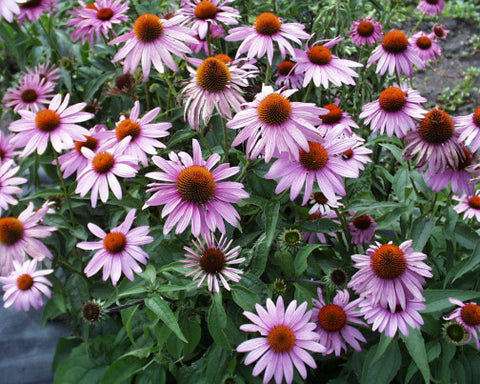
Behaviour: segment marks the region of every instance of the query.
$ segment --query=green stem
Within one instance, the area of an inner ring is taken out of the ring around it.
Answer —
[[[58,263],[66,267],[74,272],[79,274],[81,275],[84,273],[78,269],[74,267],[69,263],[68,262],[61,259],[58,259]]]
[[[241,181],[247,172],[248,169],[251,163],[250,160],[247,160],[247,161],[241,172],[235,181],[237,182],[241,182]]]
[[[269,83],[271,67],[271,65],[270,63],[267,58],[267,67],[265,79],[265,85],[268,85]]]
[[[425,14],[422,13],[421,17],[413,29],[410,33],[410,35],[414,35],[413,34],[418,28],[424,19],[425,18]]]
[[[146,101],[146,110],[149,111],[150,109],[150,99],[147,84],[145,80],[144,85],[144,90]]]
[[[302,279],[288,279],[283,282],[288,283],[305,283],[312,284],[320,286],[324,286],[325,284],[324,282],[312,280]]]
[[[177,98],[178,94],[176,91],[174,86],[169,77],[168,73],[165,73],[164,76],[163,76],[171,92],[175,99]]]
[[[272,9],[274,14],[278,13],[277,12],[276,0],[272,0]]]
[[[352,240],[347,220],[343,212],[338,209],[335,209],[337,215],[340,220],[345,237],[346,238],[349,252],[351,255],[355,253],[354,252]]]
[[[53,151],[56,165],[58,177],[59,177],[61,183],[64,196],[67,203],[68,208],[70,216],[71,223],[73,228],[77,225],[76,224],[71,203],[70,197],[67,191],[66,184],[61,172],[60,165],[58,158],[58,155],[54,149]]]
[[[213,151],[211,147],[206,139],[204,132],[201,129],[200,132],[200,137],[202,141],[206,147],[210,154],[213,154]],[[205,130],[207,130],[207,126],[206,125]]]
[[[220,118],[220,122],[221,121],[224,138],[224,162],[227,163],[229,162],[229,152],[230,144],[228,138],[228,130],[223,119],[224,118]]]
[[[436,203],[438,196],[438,192],[435,192],[433,199],[432,197],[431,209],[430,211],[432,214],[433,216],[436,207]]]
[[[313,81],[310,81],[310,82],[307,88],[305,95],[303,99],[303,102],[307,102],[308,98],[312,88],[313,88]]]
[[[53,39],[50,32],[48,32],[43,23],[42,18],[39,18],[38,21],[46,36],[51,46],[52,47],[53,47],[58,57],[58,60],[62,57],[57,44]]]
[[[213,55],[213,52],[211,42],[210,29],[210,25],[209,25],[206,36],[207,48],[208,57]]]

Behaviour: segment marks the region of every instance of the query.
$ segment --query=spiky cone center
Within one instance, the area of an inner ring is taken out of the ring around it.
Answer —
[[[97,11],[97,17],[99,20],[106,21],[110,20],[114,15],[114,13],[112,9],[110,8],[102,8]]]
[[[371,257],[371,266],[376,276],[380,278],[389,280],[394,279],[402,275],[407,267],[407,263],[403,251],[398,246],[391,244],[384,244],[377,249]]]
[[[466,341],[468,337],[468,333],[466,329],[463,325],[458,322],[454,321],[453,321],[446,324],[445,323],[444,329],[444,333],[448,340],[453,343],[457,345],[462,344]]]
[[[224,90],[231,79],[231,75],[228,66],[222,60],[215,58],[211,57],[204,60],[200,65],[197,70],[197,84],[202,88],[207,91],[212,93],[219,92]]]
[[[231,57],[229,55],[221,53],[214,56],[212,57],[219,60],[226,64],[231,64],[233,61]]]
[[[348,160],[352,158],[354,153],[352,149],[347,149],[349,150],[344,151],[341,156],[343,160]]]
[[[18,289],[23,290],[21,291],[26,291],[30,289],[33,286],[34,282],[33,278],[28,274],[21,274],[17,279],[17,285]]]
[[[115,163],[115,159],[113,155],[112,155],[107,152],[100,152],[93,158],[92,163],[93,169],[98,173],[104,174],[110,171],[113,167]]]
[[[353,223],[356,228],[360,230],[364,230],[368,229],[371,225],[371,220],[369,215],[368,214],[364,214],[362,215],[357,217],[353,219]]]
[[[284,280],[280,279],[275,279],[274,283],[273,284],[273,290],[278,293],[281,294],[285,293],[287,288],[287,285]]]
[[[285,325],[277,325],[270,330],[267,339],[269,345],[272,350],[276,353],[281,354],[288,353],[292,350],[295,345],[296,338],[295,334],[291,328]]]
[[[0,219],[0,243],[6,245],[12,245],[21,239],[24,231],[23,224],[17,219],[13,217],[6,217]]]
[[[340,306],[333,304],[329,304],[321,308],[318,315],[318,322],[323,329],[330,332],[335,332],[341,330],[345,325],[347,321],[347,317],[345,312]]]
[[[88,148],[93,151],[95,151],[98,145],[98,140],[91,136],[85,136],[86,140],[87,141],[80,142],[82,141],[75,141],[75,150],[79,153],[81,154],[81,149],[84,147]]]
[[[439,1],[440,0],[426,0],[427,3],[433,5],[437,5]]]
[[[136,37],[141,41],[145,43],[152,42],[156,40],[162,35],[163,31],[163,26],[161,21],[159,17],[155,15],[151,14],[143,14],[137,18],[134,24],[133,31]]]
[[[470,196],[468,203],[469,207],[476,210],[480,210],[480,196],[472,196],[471,198]]]
[[[27,89],[22,92],[21,97],[22,101],[27,103],[31,103],[37,100],[38,96],[37,92],[33,89]]]
[[[318,45],[311,48],[308,53],[308,57],[311,62],[318,65],[325,65],[329,63],[332,59],[332,54],[329,48],[326,47],[322,45]]]
[[[454,125],[453,121],[448,114],[443,111],[439,109],[434,109],[428,113],[420,123],[419,132],[421,137],[427,142],[433,144],[442,144],[446,142],[453,136],[454,130]]]
[[[480,107],[478,107],[473,114],[472,119],[474,124],[478,127],[480,127]]]
[[[260,120],[268,125],[273,126],[279,126],[288,120],[291,114],[292,108],[291,103],[288,98],[282,95],[276,93],[272,93],[263,99],[259,104],[257,108],[258,116]]]
[[[283,240],[286,246],[292,247],[301,243],[302,241],[302,236],[300,232],[298,230],[294,229],[288,229],[290,230],[285,230],[283,234]]]
[[[315,192],[313,195],[313,199],[314,199],[316,203],[323,205],[327,204],[328,202],[328,200],[322,192]]]
[[[408,39],[404,32],[397,30],[392,30],[386,34],[383,38],[382,43],[384,50],[390,53],[397,54],[404,52],[408,46]]]
[[[464,157],[459,159],[458,168],[460,170],[464,170],[464,169],[472,164],[472,155],[470,151],[466,148],[464,146],[463,151]]]
[[[358,25],[357,29],[357,33],[362,37],[367,37],[371,36],[374,32],[374,24],[368,21],[363,21]]]
[[[21,8],[23,8],[32,9],[37,7],[41,5],[42,4],[42,0],[30,0],[23,3],[19,4]]]
[[[203,251],[199,261],[200,267],[208,274],[217,274],[221,272],[224,268],[226,264],[226,260],[225,255],[223,251],[217,248],[208,248]]]
[[[384,111],[391,112],[396,112],[401,110],[405,105],[407,101],[407,96],[405,92],[399,88],[391,86],[382,91],[379,97],[379,102],[380,106]]]
[[[300,149],[299,159],[302,166],[306,169],[310,171],[317,171],[323,168],[327,164],[328,160],[328,153],[326,149],[319,143],[309,142],[309,152],[302,149]]]
[[[133,87],[135,83],[135,80],[132,74],[128,73],[123,74],[119,75],[115,78],[115,84],[116,88],[121,89],[129,89]]]
[[[86,302],[82,307],[82,316],[85,321],[91,323],[93,323],[99,320],[101,315],[101,308],[99,304],[94,302]]]
[[[183,200],[193,203],[200,204],[204,204],[213,199],[215,193],[216,185],[215,181],[211,172],[203,166],[193,165],[182,170],[178,175],[176,184],[177,190]]]
[[[342,115],[343,113],[342,109],[335,104],[329,104],[322,107],[330,112],[324,115],[319,115],[322,120],[324,124],[332,125],[337,123],[342,119]]]
[[[127,242],[126,236],[123,233],[119,232],[109,232],[105,237],[103,241],[104,248],[110,253],[112,254],[116,254],[121,252],[126,248]]]
[[[330,279],[333,284],[337,286],[343,286],[347,281],[348,277],[346,273],[343,269],[339,268],[335,268],[337,269],[332,270],[330,274]]]
[[[195,16],[199,19],[204,20],[210,19],[214,19],[218,11],[216,6],[211,2],[207,0],[202,0],[197,5],[194,12]]]
[[[472,326],[476,326],[480,325],[480,306],[476,304],[472,303],[469,303],[462,307],[461,311],[461,315],[462,319],[467,325]]]
[[[45,132],[51,132],[55,130],[60,124],[60,115],[56,112],[49,109],[39,111],[36,115],[35,120],[36,126],[40,131]]]
[[[281,28],[281,22],[279,18],[274,14],[270,12],[265,12],[258,15],[254,23],[254,27],[258,33],[267,36],[271,36],[279,32]]]
[[[290,61],[286,60],[288,61],[282,61],[278,66],[278,73],[283,76],[286,76],[290,74],[293,74],[294,72],[293,67],[294,69],[294,63]]]
[[[432,46],[432,42],[430,38],[426,36],[422,36],[418,38],[416,43],[417,47],[423,50],[427,50]]]
[[[443,28],[439,26],[435,26],[434,28],[434,32],[435,36],[439,38],[443,38],[445,35],[444,29]]]
[[[130,135],[132,143],[139,135],[140,135],[141,131],[140,125],[136,121],[129,119],[124,119],[116,126],[115,131],[118,141],[120,141],[126,137]]]

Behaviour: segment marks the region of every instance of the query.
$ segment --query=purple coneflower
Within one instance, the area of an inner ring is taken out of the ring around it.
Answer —
[[[477,332],[480,331],[480,306],[473,302],[465,303],[457,299],[453,298],[447,298],[451,303],[460,306],[443,319],[448,320],[452,320],[456,321],[464,326],[472,337],[475,339],[476,347],[478,349],[480,349],[480,344]]]
[[[14,150],[20,146],[16,144],[13,141],[15,135],[8,135],[2,131],[0,129],[0,165],[9,160],[9,159],[13,159],[18,153],[19,152]]]
[[[437,15],[443,11],[445,7],[445,3],[441,0],[421,0],[417,7],[422,13],[434,16]]]
[[[224,234],[226,230],[224,220],[236,227],[240,216],[232,205],[249,196],[244,190],[242,184],[237,182],[219,181],[234,175],[239,171],[239,167],[231,167],[227,164],[223,164],[212,170],[221,158],[216,152],[205,161],[202,156],[201,150],[198,140],[192,140],[193,158],[185,152],[176,153],[170,152],[170,162],[158,156],[154,156],[152,160],[163,172],[149,172],[145,176],[159,181],[163,183],[151,183],[147,192],[155,192],[146,203],[144,207],[163,205],[162,217],[168,216],[163,228],[163,233],[167,235],[176,224],[176,234],[182,233],[190,224],[192,233],[196,237],[209,231],[214,232],[217,228]]]
[[[149,255],[139,246],[151,243],[154,239],[150,236],[148,236],[149,226],[142,226],[131,229],[135,217],[136,209],[131,209],[122,223],[113,229],[107,234],[98,226],[93,223],[88,223],[88,227],[91,233],[100,238],[102,240],[91,242],[81,242],[77,244],[77,247],[84,250],[98,250],[83,271],[89,278],[103,268],[103,281],[105,281],[110,277],[113,285],[116,285],[122,273],[130,280],[134,281],[134,276],[133,272],[138,273],[142,270],[138,263],[146,265]]]
[[[251,103],[245,104],[245,108],[236,114],[233,119],[226,124],[227,128],[236,129],[243,128],[233,141],[232,146],[236,146],[247,140],[246,152],[249,158],[254,159],[261,154],[265,156],[265,161],[269,162],[273,156],[285,153],[299,161],[299,149],[309,150],[308,140],[318,141],[320,136],[315,126],[321,122],[319,115],[327,113],[324,109],[317,107],[313,103],[291,102],[288,98],[298,90],[274,91],[272,87],[263,85],[262,90]]]
[[[364,124],[368,124],[373,132],[378,132],[382,135],[386,130],[388,137],[396,136],[403,139],[409,129],[415,129],[415,124],[417,119],[422,119],[427,112],[420,104],[428,100],[421,96],[419,92],[409,87],[405,84],[398,85],[394,83],[394,86],[388,87],[380,93],[379,99],[367,104],[362,107],[362,112],[359,117],[365,119]]]
[[[43,304],[42,294],[50,298],[51,294],[49,287],[53,284],[43,276],[53,273],[53,269],[40,270],[36,270],[37,260],[28,260],[21,264],[14,259],[13,264],[14,270],[6,277],[0,277],[0,282],[5,285],[2,287],[5,292],[3,298],[5,309],[14,304],[16,310],[19,311],[22,309],[27,312],[31,306],[35,309],[40,308]]]
[[[453,121],[460,135],[458,140],[470,146],[472,151],[475,152],[480,148],[480,106],[473,113],[465,116],[454,117]]]
[[[203,50],[206,56],[210,56],[212,52],[208,51],[213,47],[209,47],[206,39],[200,39],[197,34],[196,38],[199,40],[195,43],[189,43],[187,44],[191,49],[193,53],[198,54]],[[211,41],[217,38],[222,38],[225,36],[225,32],[224,28],[220,25],[210,25],[210,37]]]
[[[344,39],[342,37],[329,40],[322,40],[315,42],[311,48],[307,45],[306,51],[295,49],[295,54],[292,59],[297,62],[295,69],[296,72],[304,76],[303,87],[306,87],[312,80],[317,88],[321,85],[325,88],[329,89],[329,82],[337,86],[341,86],[342,84],[355,85],[354,77],[360,76],[351,68],[360,67],[364,65],[351,60],[341,59],[332,53],[329,49]],[[324,44],[316,45],[320,42],[325,42]]]
[[[267,299],[266,309],[258,304],[255,306],[257,314],[246,311],[242,313],[254,324],[244,324],[239,328],[244,332],[259,332],[262,337],[252,339],[242,342],[237,348],[237,352],[248,352],[244,364],[248,365],[257,361],[251,375],[256,376],[265,371],[263,382],[267,383],[274,377],[276,384],[281,384],[284,376],[288,384],[292,384],[294,372],[294,366],[305,381],[307,375],[305,364],[316,369],[316,362],[307,351],[322,353],[327,349],[317,342],[319,337],[315,330],[316,324],[310,321],[311,317],[311,311],[305,312],[307,308],[307,302],[302,303],[297,309],[297,303],[294,299],[285,310],[283,299],[280,295],[275,305],[271,299]]]
[[[47,226],[37,225],[44,217],[48,211],[48,207],[44,206],[39,209],[34,211],[32,202],[30,202],[27,207],[17,218],[13,217],[8,217],[0,218],[0,275],[8,275],[13,269],[13,261],[15,260],[20,263],[23,263],[26,254],[35,259],[41,261],[45,258],[51,259],[52,255],[46,246],[37,239],[50,237],[52,232],[58,228]]]
[[[67,94],[62,102],[62,95],[57,93],[50,103],[48,109],[41,110],[36,113],[28,110],[21,110],[18,112],[22,118],[15,121],[10,124],[9,129],[14,132],[18,132],[13,141],[17,145],[24,147],[21,156],[27,156],[36,150],[39,155],[44,153],[50,141],[56,153],[74,146],[74,140],[83,141],[88,134],[88,130],[75,123],[83,122],[94,117],[93,113],[81,112],[87,103],[80,103],[67,107],[71,96]]]
[[[171,54],[182,57],[186,53],[191,53],[191,49],[184,43],[195,43],[198,41],[190,35],[192,34],[191,29],[178,25],[181,21],[182,17],[178,15],[167,20],[152,14],[142,14],[136,20],[132,30],[112,40],[109,44],[127,43],[116,53],[113,59],[113,63],[123,59],[124,72],[134,73],[141,61],[144,78],[146,80],[150,72],[152,62],[158,73],[165,73],[164,63],[171,71],[177,72],[178,68]]]
[[[352,239],[352,242],[358,246],[361,246],[365,243],[369,244],[374,237],[375,231],[377,224],[371,216],[367,214],[363,214],[356,217],[352,214],[352,219],[349,225],[350,234]]]
[[[30,74],[37,74],[42,78],[46,80],[44,81],[55,83],[57,79],[61,77],[59,73],[59,68],[47,62],[48,63],[41,63],[36,66],[33,70],[29,68],[26,68],[27,73]]]
[[[410,44],[415,48],[417,52],[419,57],[426,63],[430,60],[434,60],[442,54],[442,50],[439,44],[437,43],[435,38],[431,38],[428,34],[422,31],[420,31],[413,34],[409,39]]]
[[[295,52],[289,40],[293,41],[300,45],[302,40],[308,39],[312,36],[305,32],[305,27],[299,23],[283,23],[283,20],[272,13],[268,12],[264,12],[257,16],[253,26],[247,27],[238,27],[231,29],[225,39],[227,41],[242,41],[237,51],[236,58],[246,52],[248,58],[252,58],[256,57],[261,58],[267,54],[268,62],[273,63],[274,49],[273,42],[277,43],[283,60],[288,52],[290,56],[295,56]]]
[[[423,69],[425,65],[409,42],[405,33],[399,30],[392,30],[383,37],[382,42],[372,53],[367,64],[369,66],[373,63],[377,63],[376,73],[383,75],[388,71],[388,73],[392,77],[395,71],[400,75],[403,73],[408,77],[413,76],[413,69],[412,64],[416,65],[419,69]]]
[[[411,248],[413,240],[407,240],[398,246],[391,243],[383,244],[377,242],[366,250],[364,254],[356,254],[351,256],[355,268],[359,269],[352,278],[348,286],[354,290],[357,294],[370,297],[373,305],[377,303],[394,312],[398,304],[401,308],[406,309],[407,299],[411,297],[421,297],[422,286],[425,282],[425,277],[432,277],[431,268],[422,261],[428,256]]]
[[[344,133],[350,135],[353,133],[352,128],[359,128],[358,124],[351,118],[350,114],[342,110],[343,109],[338,106],[338,99],[335,103],[327,104],[322,107],[328,111],[328,113],[320,116],[322,123],[319,129],[325,131],[327,131],[337,126],[337,125],[341,125],[344,129]]]
[[[8,89],[4,97],[5,106],[9,108],[13,108],[14,112],[25,109],[30,111],[37,112],[41,109],[44,109],[46,104],[50,102],[54,95],[52,93],[55,86],[53,82],[46,81],[37,74],[29,74],[22,76],[17,87]]]
[[[354,21],[352,24],[352,30],[347,32],[348,34],[352,36],[352,43],[358,46],[370,45],[374,45],[378,40],[382,38],[382,31],[383,27],[381,23],[370,18],[362,18],[358,21]]]
[[[27,179],[20,177],[15,177],[15,174],[19,171],[20,167],[14,164],[13,160],[8,160],[0,164],[0,214],[2,209],[7,210],[9,205],[15,205],[19,202],[12,196],[22,192],[22,188],[18,187],[18,185],[26,183]]]
[[[296,73],[294,68],[295,64],[292,61],[286,60],[280,63],[277,68],[277,79],[275,83],[276,87],[284,87],[292,89],[298,89],[302,88],[303,80],[303,75]]]
[[[13,21],[14,17],[20,13],[20,9],[19,5],[25,0],[0,0],[0,19],[3,18],[8,22],[10,23]]]
[[[309,211],[309,215],[314,213],[319,212],[322,214],[325,214],[331,211],[343,206],[344,205],[338,201],[342,198],[336,195],[334,200],[330,200],[321,192],[314,192],[311,197],[309,204],[314,204]]]
[[[33,22],[37,20],[41,17],[43,13],[53,13],[54,10],[58,10],[58,7],[54,4],[58,3],[58,0],[27,0],[27,1],[20,3],[20,13],[18,17],[19,24],[21,25],[26,18],[31,22]]]
[[[360,170],[364,170],[365,168],[364,164],[368,163],[372,161],[368,155],[372,153],[372,150],[364,146],[365,140],[361,137],[353,133],[349,138],[355,139],[355,141],[350,148],[343,152],[340,156],[344,163],[346,165],[352,169],[354,169],[359,173]],[[343,138],[340,139],[343,140]]]
[[[449,33],[450,31],[451,30],[447,30],[444,25],[437,25],[439,24],[432,26],[432,31],[430,35],[431,38],[445,39]]]
[[[463,218],[464,220],[469,219],[475,217],[476,220],[480,222],[480,190],[477,190],[474,194],[461,197],[457,196],[453,196],[453,199],[460,202],[454,208],[456,212],[460,214],[464,212]]]
[[[232,268],[231,265],[239,264],[246,260],[244,257],[238,258],[241,247],[237,246],[229,250],[232,244],[233,240],[229,241],[223,233],[220,240],[216,241],[214,233],[210,232],[206,234],[202,234],[203,241],[199,238],[192,241],[195,249],[185,246],[184,249],[189,253],[185,254],[186,259],[180,261],[185,264],[185,268],[192,268],[185,276],[193,275],[193,281],[199,279],[197,287],[200,287],[206,277],[209,291],[220,292],[219,279],[225,289],[230,290],[227,279],[235,282],[240,282],[243,271],[236,268]]]

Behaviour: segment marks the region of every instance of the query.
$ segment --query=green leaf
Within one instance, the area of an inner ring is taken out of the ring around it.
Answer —
[[[472,228],[462,221],[458,221],[455,228],[455,233],[456,239],[458,243],[466,248],[470,249],[474,249],[480,240],[480,237]]]
[[[274,238],[276,232],[276,228],[279,215],[280,204],[279,201],[273,200],[275,201],[269,201],[265,206],[264,210],[265,222],[266,244],[268,248],[270,247]]]
[[[408,338],[401,334],[401,337],[404,342],[407,349],[410,355],[420,371],[424,379],[425,383],[429,383],[431,379],[431,375],[429,366],[427,356],[424,340],[421,333],[419,329],[410,329]]]
[[[389,337],[382,333],[380,337],[380,340],[377,346],[376,352],[372,359],[371,358],[370,364],[374,364],[385,352],[388,347],[393,340],[393,338]]]
[[[168,142],[168,147],[166,148],[170,149],[175,146],[175,145],[184,141],[190,141],[190,140],[198,135],[198,132],[193,130],[189,128],[185,129],[182,129],[177,131],[173,134]]]
[[[298,227],[299,230],[318,233],[316,232],[326,233],[333,232],[337,230],[339,226],[330,219],[324,219],[320,218],[312,221],[308,221],[301,223]]]
[[[455,290],[453,289],[449,290],[435,289],[425,289],[423,293],[426,300],[426,309],[421,311],[421,313],[428,313],[444,311],[448,308],[454,306],[448,300],[449,297],[455,298],[462,301],[475,299],[480,297],[480,292],[474,291]]]
[[[238,284],[234,284],[236,285],[232,285],[231,290],[232,297],[235,303],[244,310],[248,311],[252,311],[254,308],[256,303],[260,303],[260,298],[258,294],[247,288]]]
[[[119,358],[111,365],[109,367],[102,378],[99,384],[116,384],[130,378],[137,372],[143,368],[148,361],[145,359],[140,359],[132,355],[128,355]]]
[[[155,284],[156,278],[156,271],[155,267],[149,264],[142,273],[139,274],[142,278],[151,284]]]
[[[80,337],[73,336],[69,337],[62,337],[58,340],[57,344],[54,358],[52,364],[52,371],[56,371],[58,367],[70,354],[74,348],[81,344],[82,340]]]
[[[458,269],[453,279],[452,278],[452,283],[460,277],[464,275],[465,273],[473,271],[480,263],[480,243],[477,243],[476,247],[475,248],[472,253],[471,257],[467,260],[462,261],[459,265]]]
[[[216,344],[226,349],[230,349],[231,347],[227,335],[226,331],[227,321],[227,316],[224,308],[222,304],[222,298],[221,293],[217,293],[212,296],[212,303],[209,309],[207,317],[208,328],[210,333]]]
[[[306,270],[308,266],[307,263],[307,259],[310,254],[316,249],[322,246],[322,244],[309,244],[305,246],[296,254],[294,261],[295,273],[296,277],[298,277]]]
[[[421,252],[425,246],[430,237],[432,231],[435,226],[435,220],[424,216],[420,216],[413,222],[411,234],[411,238],[413,241],[413,246],[417,251]]]
[[[373,359],[376,354],[377,346],[372,347],[367,354],[367,356],[363,367],[361,379],[361,384],[388,384],[393,380],[401,365],[401,353],[396,338],[393,342],[389,343],[384,353],[380,357],[379,359],[372,364]]]
[[[161,296],[153,296],[146,299],[145,302],[146,307],[152,311],[155,315],[159,317],[170,330],[174,332],[177,337],[184,342],[188,343],[179,326],[176,318],[169,306]]]

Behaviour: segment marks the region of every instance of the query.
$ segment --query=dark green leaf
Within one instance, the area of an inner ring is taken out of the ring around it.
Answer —
[[[265,222],[265,230],[266,238],[265,240],[267,247],[270,247],[274,238],[276,232],[276,228],[279,215],[280,204],[279,201],[274,200],[268,202],[265,206],[264,210]]]
[[[477,244],[470,257],[470,258],[461,262],[455,275],[452,280],[452,283],[460,277],[464,275],[465,273],[469,272],[474,271],[477,266],[479,265],[480,261],[480,243],[477,243]]]
[[[435,226],[435,220],[424,216],[419,216],[413,223],[411,235],[411,239],[413,240],[413,246],[417,251],[421,252],[425,246],[430,237],[432,231]]]
[[[377,346],[372,347],[367,354],[362,373],[361,384],[388,384],[393,380],[401,365],[401,353],[396,339],[389,343],[385,351],[378,360],[371,364],[371,362],[376,354]]]
[[[124,356],[115,361],[107,370],[101,380],[99,384],[116,384],[128,379],[132,377],[133,375],[144,367],[144,365],[148,363],[148,359],[140,359],[131,355],[127,355],[129,356]]]
[[[176,318],[169,306],[161,296],[153,296],[146,299],[145,302],[146,307],[152,311],[159,319],[163,321],[166,326],[172,330],[179,339],[186,343],[188,343],[179,326]]]
[[[429,383],[431,379],[431,375],[426,352],[425,343],[420,330],[416,329],[410,329],[408,337],[405,337],[402,333],[401,337],[404,342],[407,349],[410,355],[420,371],[426,383]]]
[[[322,246],[322,244],[309,244],[301,248],[299,252],[295,255],[294,263],[295,269],[295,273],[296,277],[299,277],[307,268],[307,259],[310,254],[316,249]]]
[[[426,309],[420,312],[424,313],[430,313],[434,312],[445,311],[447,308],[455,306],[448,301],[449,297],[455,298],[462,301],[475,299],[480,297],[480,292],[472,291],[455,290],[429,289],[425,289],[423,293],[426,300]]]
[[[222,304],[222,298],[221,293],[217,293],[212,296],[212,303],[209,309],[207,317],[208,327],[210,333],[214,340],[216,344],[224,348],[229,349],[231,348],[230,343],[228,339],[226,331],[227,321],[227,316],[224,308]]]

